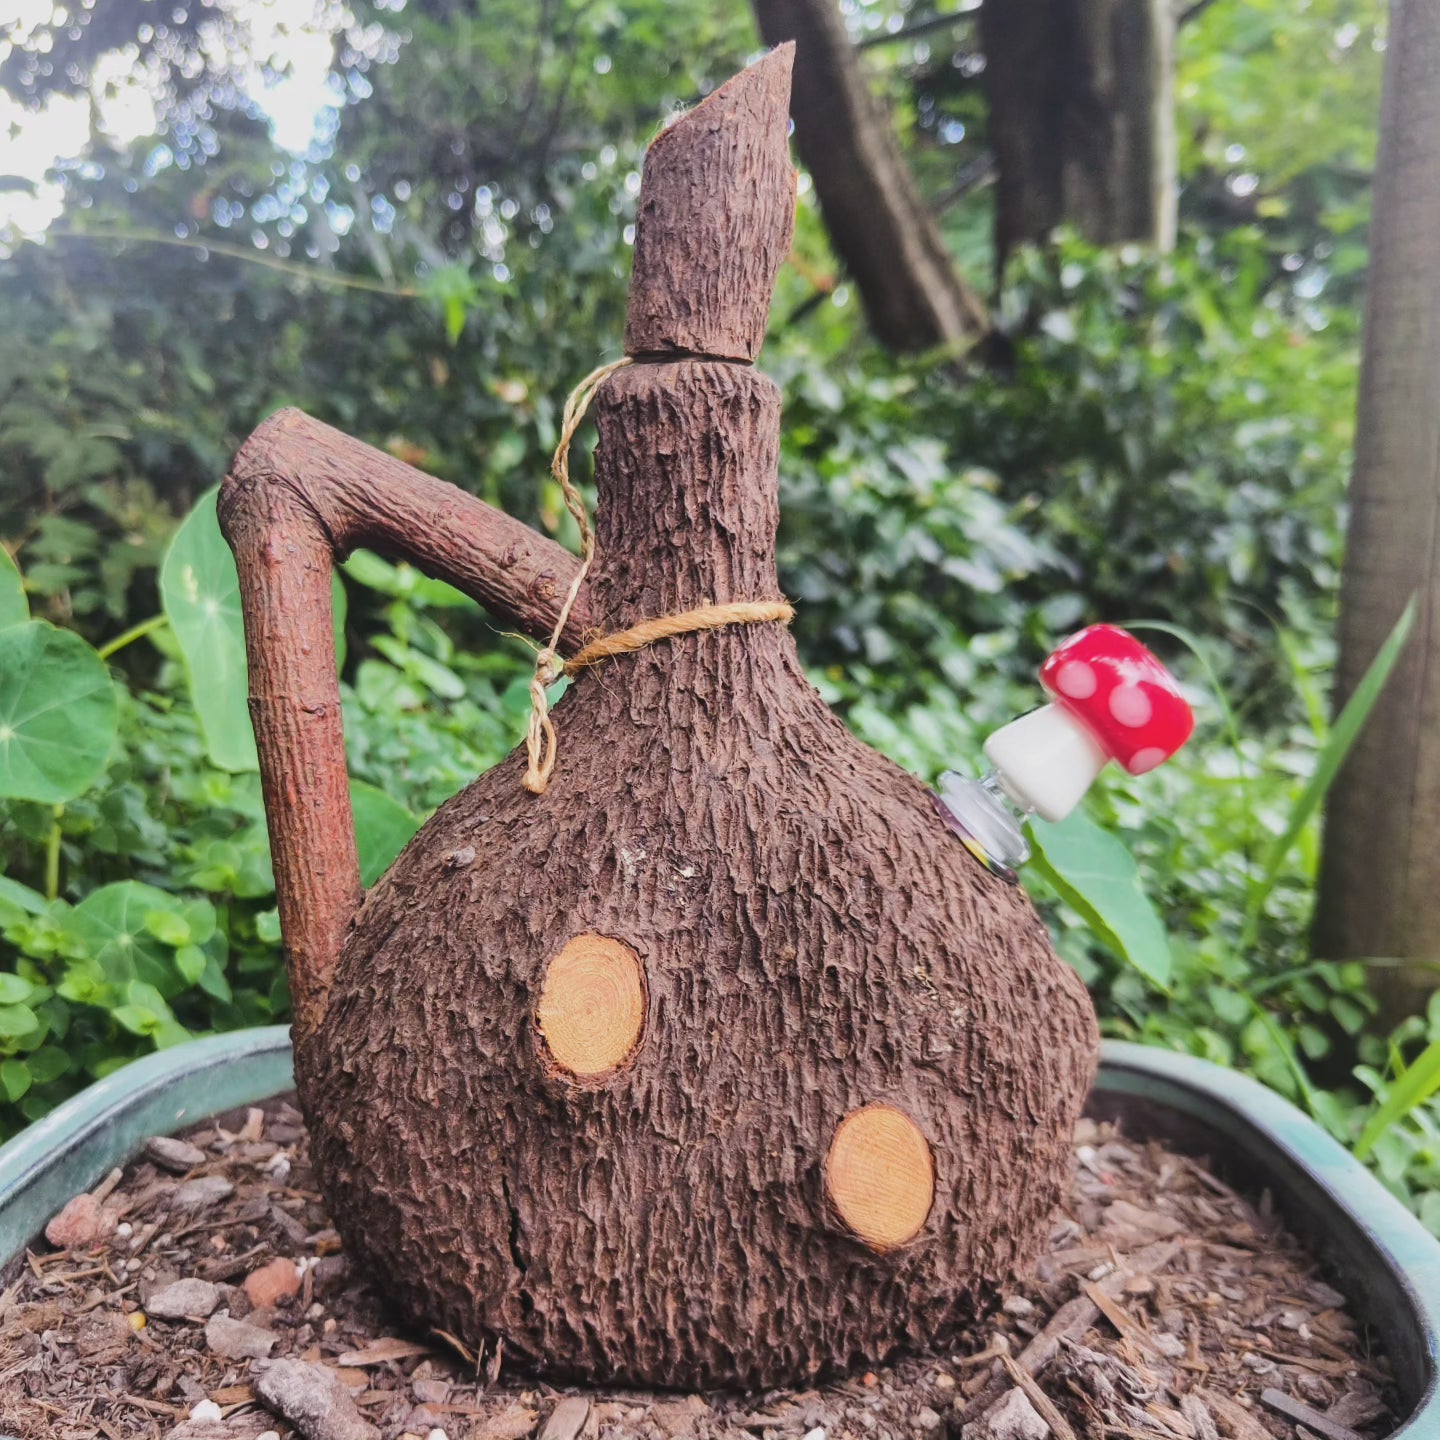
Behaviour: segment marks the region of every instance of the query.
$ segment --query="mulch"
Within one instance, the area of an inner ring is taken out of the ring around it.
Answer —
[[[0,1434],[27,1440],[252,1440],[263,1435],[321,1440],[778,1440],[948,1440],[1378,1440],[1395,1429],[1397,1403],[1386,1360],[1273,1210],[1268,1195],[1245,1199],[1194,1159],[1087,1119],[1076,1133],[1072,1184],[1037,1270],[947,1351],[801,1392],[690,1395],[555,1387],[511,1371],[502,1352],[476,1356],[444,1335],[408,1333],[350,1266],[313,1184],[301,1114],[285,1100],[205,1124],[182,1141],[156,1141],[136,1163],[70,1204],[49,1230],[61,1248],[39,1241],[0,1278]]]

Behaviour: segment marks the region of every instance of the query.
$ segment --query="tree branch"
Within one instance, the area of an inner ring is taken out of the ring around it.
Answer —
[[[935,16],[895,31],[883,31],[865,37],[856,42],[856,49],[864,50],[894,43],[900,43],[954,27],[962,23],[975,20],[977,11],[967,11]]]
[[[333,562],[362,545],[446,581],[528,633],[547,637],[579,562],[562,547],[448,483],[432,478],[293,409],[266,420],[239,451],[218,499],[220,524],[236,558],[246,635],[251,716],[256,738],[297,1033],[306,1034],[319,1023],[341,943],[362,896],[351,810],[332,623],[330,584]],[[579,647],[588,621],[583,592],[562,638],[567,647]]]

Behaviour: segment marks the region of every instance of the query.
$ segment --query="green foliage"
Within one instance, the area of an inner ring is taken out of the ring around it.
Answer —
[[[86,790],[101,775],[117,729],[115,691],[103,661],[81,637],[37,620],[0,629],[0,796],[55,803],[66,801]]]
[[[1173,967],[1165,929],[1144,891],[1134,859],[1118,839],[1077,810],[1059,824],[1034,821],[1029,826],[1034,870],[1082,919],[1098,940],[1160,989],[1167,988]]]
[[[160,589],[165,612],[183,657],[210,760],[222,768],[235,771],[254,770],[258,765],[255,743],[245,699],[246,660],[236,565],[219,529],[216,513],[217,491],[208,491],[176,531],[160,571]]]
[[[0,630],[21,624],[29,618],[28,602],[25,596],[22,579],[13,560],[7,551],[0,547]]]
[[[63,804],[0,797],[0,1132],[41,1114],[75,1089],[144,1051],[221,1029],[281,1020],[288,1012],[258,776],[216,764],[202,726],[202,687],[225,687],[212,701],[244,712],[245,673],[188,667],[166,627],[141,626],[162,656],[152,682],[113,683],[104,665],[77,635],[36,621],[0,630],[0,642],[37,631],[67,642],[24,671],[29,693],[49,694],[68,681],[73,648],[84,651],[106,685],[110,729],[90,784],[69,786]],[[456,657],[453,642],[407,596],[426,592],[443,604],[454,594],[370,557],[355,568],[384,582],[383,611],[371,621],[373,648],[343,695],[356,772],[385,786],[356,779],[352,789],[363,880],[372,884],[420,824],[404,800],[428,809],[506,752],[518,734],[520,713],[513,696],[526,688],[524,651],[505,642],[471,658]],[[195,583],[202,598],[235,583],[233,559],[211,548]],[[193,535],[214,524],[214,495],[206,495],[180,529]],[[143,674],[136,636],[116,653]],[[235,637],[213,625],[205,640],[213,649]],[[58,708],[82,717],[84,698]],[[0,666],[0,694],[13,671]]]

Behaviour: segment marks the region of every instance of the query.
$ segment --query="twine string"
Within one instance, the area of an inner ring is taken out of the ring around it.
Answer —
[[[562,604],[549,643],[538,654],[530,688],[531,708],[526,735],[528,764],[522,783],[531,794],[544,794],[556,762],[558,745],[555,727],[549,715],[548,687],[563,675],[570,676],[602,660],[642,649],[659,640],[735,624],[774,622],[789,623],[795,612],[787,601],[716,603],[651,619],[587,643],[574,657],[561,661],[559,642],[594,556],[594,539],[583,499],[569,475],[569,448],[600,384],[612,374],[631,363],[628,356],[596,368],[577,385],[565,403],[560,434],[551,467],[567,507],[579,527],[581,563]]]

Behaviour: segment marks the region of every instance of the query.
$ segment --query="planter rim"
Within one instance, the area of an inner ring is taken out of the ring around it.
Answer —
[[[1440,1433],[1440,1242],[1346,1150],[1289,1102],[1253,1079],[1192,1056],[1127,1042],[1105,1041],[1093,1100],[1100,1104],[1128,1099],[1179,1115],[1217,1138],[1280,1192],[1281,1208],[1332,1269],[1345,1273],[1350,1297],[1385,1338],[1402,1388],[1412,1400],[1411,1413],[1386,1440],[1425,1440]],[[220,1112],[275,1096],[294,1085],[288,1026],[270,1026],[206,1037],[142,1058],[83,1090],[0,1148],[0,1268],[19,1254],[67,1198],[93,1186],[113,1167],[128,1162],[151,1135],[170,1134]]]
[[[1220,1135],[1257,1166],[1255,1173],[1281,1190],[1279,1209],[1328,1268],[1345,1276],[1347,1297],[1384,1338],[1403,1392],[1408,1390],[1412,1411],[1385,1440],[1433,1440],[1440,1432],[1440,1241],[1346,1149],[1292,1103],[1254,1079],[1197,1057],[1135,1043],[1104,1041],[1095,1097],[1130,1096],[1174,1110]]]

